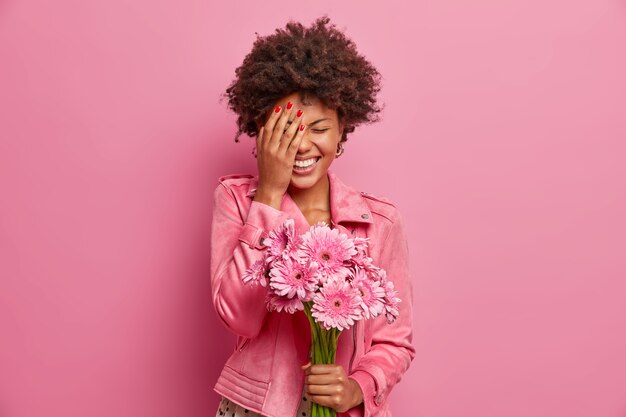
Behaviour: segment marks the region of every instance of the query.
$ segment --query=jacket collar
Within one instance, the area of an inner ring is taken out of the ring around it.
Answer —
[[[333,222],[337,224],[347,222],[373,223],[372,214],[366,201],[360,192],[342,182],[331,169],[327,169],[327,174],[329,179],[330,189],[330,201],[331,215]],[[250,183],[250,187],[246,195],[253,199],[258,182],[258,175],[256,175]],[[284,198],[292,199],[287,192]]]

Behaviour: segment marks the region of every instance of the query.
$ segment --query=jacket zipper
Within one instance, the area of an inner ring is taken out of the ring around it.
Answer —
[[[349,364],[349,374],[353,373],[352,372],[353,361],[356,353],[357,344],[356,327],[358,322],[356,322],[352,329],[353,337],[353,350],[351,358]]]
[[[246,339],[239,349],[238,349],[240,352],[243,351],[243,350],[250,340],[249,338],[244,338]]]
[[[353,338],[353,350],[349,364],[349,374],[353,373],[352,372],[353,361],[356,354],[357,344],[356,326],[358,325],[358,320],[352,328]],[[351,231],[352,236],[355,236],[355,230],[353,227]]]

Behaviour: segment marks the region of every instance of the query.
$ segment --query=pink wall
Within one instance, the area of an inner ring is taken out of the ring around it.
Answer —
[[[626,417],[626,163],[626,2],[622,0],[567,1],[455,0],[374,3],[325,1],[292,3],[270,0],[241,6],[238,2],[166,1],[71,1],[4,0],[0,10],[0,417],[213,416],[219,399],[211,389],[235,339],[218,322],[211,305],[208,260],[212,191],[220,174],[255,171],[251,140],[234,144],[234,118],[217,99],[253,42],[255,30],[265,35],[292,16],[307,23],[326,11],[383,73],[386,107],[381,123],[356,130],[334,168],[347,184],[394,199],[407,219],[413,261],[417,358],[391,396],[395,416],[444,417]]]

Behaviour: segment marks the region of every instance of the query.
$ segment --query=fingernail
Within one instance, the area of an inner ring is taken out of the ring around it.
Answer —
[[[275,113],[278,113],[280,111],[281,107],[280,106],[276,106],[275,111]]]
[[[303,131],[305,127],[302,123],[300,126],[300,131]]]
[[[302,114],[303,113],[302,110],[298,110],[297,115],[297,117],[300,117]]]
[[[287,109],[291,109],[293,105],[291,102],[288,102],[287,107]]]

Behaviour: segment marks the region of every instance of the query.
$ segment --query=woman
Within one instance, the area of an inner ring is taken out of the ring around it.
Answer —
[[[259,38],[236,72],[237,76],[226,92],[230,108],[238,114],[238,131],[235,141],[242,132],[256,138],[257,176],[242,174],[221,177],[215,191],[211,243],[211,275],[213,304],[222,323],[237,336],[234,352],[227,361],[214,388],[222,397],[216,416],[268,416],[277,417],[308,416],[311,402],[334,408],[340,416],[390,416],[387,398],[392,389],[406,371],[415,355],[412,339],[412,286],[409,278],[408,249],[402,219],[394,205],[387,199],[360,192],[342,182],[328,167],[345,151],[343,145],[358,124],[375,121],[380,110],[374,97],[380,89],[380,74],[366,59],[357,53],[355,45],[324,16],[305,29],[300,23],[291,22],[271,35]],[[294,314],[266,310],[267,287],[245,285],[241,278],[248,267],[262,256],[264,238],[288,218],[294,219],[297,233],[305,233],[312,224],[322,221],[348,235],[369,238],[369,255],[377,265],[385,269],[401,300],[398,319],[389,325],[383,315],[359,322],[340,335],[334,365],[313,365],[309,364],[310,326],[304,312]]]

